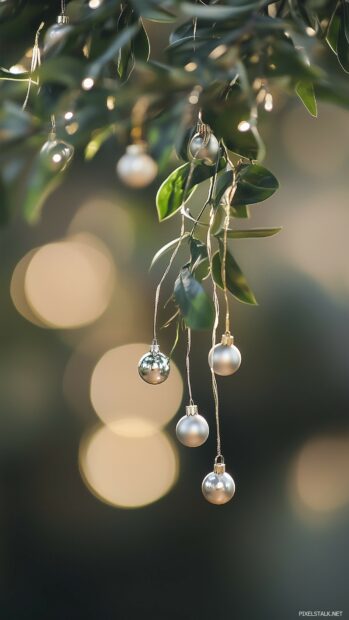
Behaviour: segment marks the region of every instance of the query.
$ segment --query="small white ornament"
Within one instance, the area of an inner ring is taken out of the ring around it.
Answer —
[[[220,146],[218,140],[207,125],[201,124],[197,125],[200,129],[191,139],[188,146],[188,159],[193,162],[201,162],[209,166],[215,165],[220,152]]]
[[[71,26],[69,26],[69,20],[68,16],[62,14],[57,17],[57,23],[51,26],[47,31],[44,38],[44,54],[49,51],[52,47],[62,41],[67,35],[71,30]]]
[[[160,352],[159,346],[156,341],[153,341],[149,351],[140,359],[138,366],[138,371],[141,378],[146,382],[153,385],[161,384],[168,378],[170,371],[170,362],[169,357]]]
[[[198,413],[197,405],[192,404],[186,407],[186,415],[179,420],[176,427],[176,434],[179,441],[184,445],[188,447],[198,447],[205,443],[209,435],[209,427],[205,418]]]
[[[222,337],[221,343],[214,346],[210,351],[208,357],[209,365],[214,372],[219,375],[224,376],[232,375],[239,369],[241,362],[241,355],[239,349],[234,344],[234,337],[227,331]]]
[[[231,500],[235,493],[235,484],[233,479],[225,470],[225,466],[223,457],[216,457],[213,472],[210,472],[204,479],[202,483],[202,492],[206,500],[211,503],[217,505],[221,505],[226,503]],[[221,462],[217,461],[220,458]]]
[[[148,186],[156,177],[158,170],[157,164],[147,152],[147,148],[144,142],[128,145],[125,153],[120,159],[117,164],[116,169],[118,175],[123,182],[127,185],[134,188],[140,188]]]
[[[60,172],[66,169],[73,157],[74,151],[74,147],[65,141],[57,140],[55,135],[51,134],[48,140],[45,142],[40,151],[40,157],[45,165],[53,172]]]

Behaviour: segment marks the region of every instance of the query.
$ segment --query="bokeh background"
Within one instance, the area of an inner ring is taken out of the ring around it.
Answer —
[[[224,456],[238,488],[234,500],[221,508],[207,504],[201,495],[201,480],[212,468],[215,452],[213,404],[207,358],[210,334],[193,334],[192,377],[195,400],[212,425],[209,441],[199,450],[188,450],[176,443],[173,429],[187,402],[184,374],[185,345],[183,336],[175,352],[173,372],[168,382],[156,388],[139,383],[136,361],[150,344],[154,289],[166,264],[161,263],[148,274],[151,257],[160,246],[178,234],[178,220],[158,225],[154,201],[157,184],[142,192],[127,191],[116,178],[115,165],[122,147],[109,141],[90,164],[76,158],[64,185],[47,201],[40,223],[31,228],[18,217],[1,230],[0,465],[0,613],[1,619],[145,619],[293,620],[301,609],[337,609],[349,614],[348,574],[349,566],[349,359],[348,322],[349,300],[348,198],[349,112],[321,105],[318,120],[311,119],[301,105],[276,99],[274,111],[263,120],[262,133],[268,145],[268,166],[281,181],[281,189],[272,199],[252,209],[253,226],[283,226],[283,232],[272,239],[234,241],[234,251],[260,303],[256,308],[232,302],[233,331],[244,361],[236,376],[219,381]],[[175,335],[171,329],[161,331],[161,349],[169,352]],[[162,306],[170,294],[175,272],[167,279],[162,292]],[[169,312],[161,310],[162,322]]]

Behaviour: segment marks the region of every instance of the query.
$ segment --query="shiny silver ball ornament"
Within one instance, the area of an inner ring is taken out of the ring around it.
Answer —
[[[42,147],[40,153],[40,158],[46,167],[53,172],[60,172],[66,169],[73,157],[74,151],[74,147],[66,142],[61,140],[57,140],[54,134],[52,134]]]
[[[205,418],[198,413],[197,405],[192,404],[186,407],[186,415],[179,420],[176,427],[176,434],[178,439],[184,446],[191,447],[198,447],[205,443],[209,435],[209,427]]]
[[[141,378],[146,382],[153,385],[157,385],[163,383],[168,378],[170,371],[170,362],[169,357],[160,352],[159,346],[155,340],[151,346],[150,351],[141,358],[138,365],[138,371]]]
[[[68,16],[62,14],[57,17],[57,23],[51,26],[46,32],[44,39],[44,54],[46,53],[53,47],[62,41],[68,34],[71,30],[72,27],[67,24],[69,24],[69,20]]]
[[[148,186],[156,178],[158,170],[157,164],[147,152],[147,148],[145,143],[138,143],[130,145],[126,148],[126,152],[120,159],[117,164],[116,169],[119,178],[127,185],[134,188],[142,188]]]
[[[209,166],[215,165],[220,152],[220,146],[218,140],[206,125],[206,130],[195,133],[191,139],[188,146],[188,159],[193,162],[201,162]]]
[[[231,500],[235,493],[235,484],[233,479],[225,470],[225,466],[224,461],[220,462],[217,462],[218,456],[215,461],[213,472],[210,472],[204,479],[202,483],[202,492],[206,500],[211,503],[217,505],[221,505],[226,503]]]
[[[214,372],[214,373],[223,376],[233,375],[239,368],[241,363],[241,355],[239,349],[234,344],[234,337],[228,332],[222,335],[221,343],[216,345],[210,350],[208,358],[209,365]]]

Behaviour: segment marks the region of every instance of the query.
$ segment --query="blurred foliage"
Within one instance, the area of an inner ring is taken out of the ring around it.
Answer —
[[[64,178],[62,171],[48,169],[39,153],[51,129],[51,119],[55,118],[57,139],[67,141],[91,160],[106,141],[116,139],[127,145],[136,134],[144,137],[161,170],[166,169],[175,146],[182,163],[161,185],[157,197],[158,219],[163,220],[179,212],[193,222],[193,229],[179,240],[172,241],[155,256],[156,260],[183,242],[188,244],[190,259],[181,270],[175,285],[174,300],[189,327],[210,328],[213,318],[212,307],[200,282],[210,271],[205,242],[195,232],[208,225],[200,220],[207,206],[215,212],[210,232],[219,245],[210,269],[215,282],[222,286],[222,239],[226,210],[221,205],[229,200],[230,218],[249,218],[248,205],[263,201],[276,191],[278,184],[274,176],[260,164],[266,152],[258,128],[258,116],[272,109],[273,95],[280,93],[299,97],[312,117],[317,115],[317,99],[349,106],[349,6],[346,0],[237,0],[222,0],[208,5],[180,0],[89,0],[71,0],[66,7],[69,23],[55,24],[60,2],[43,3],[38,0],[2,0],[0,7],[1,68],[0,73],[0,188],[0,214],[2,223],[19,206],[27,221],[35,221],[46,198]],[[199,111],[220,142],[220,154],[215,166],[188,162],[187,146],[196,124]],[[255,304],[255,298],[230,251],[225,262],[228,290],[240,301]],[[152,59],[147,27],[150,20],[172,26],[172,30],[161,62]],[[187,204],[197,186],[209,178],[210,184],[208,200],[196,219]],[[229,228],[227,238],[272,236],[280,229],[235,230]],[[34,48],[35,35],[40,27],[39,46]]]

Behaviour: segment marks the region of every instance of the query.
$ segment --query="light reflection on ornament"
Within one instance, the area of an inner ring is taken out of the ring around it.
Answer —
[[[138,366],[138,371],[141,378],[147,383],[154,385],[162,384],[168,377],[170,372],[170,362],[168,357],[161,352],[158,343],[154,340],[150,348],[150,351],[141,357]]]
[[[47,31],[44,38],[44,54],[48,52],[51,48],[58,44],[62,42],[72,29],[73,28],[69,25],[69,20],[68,16],[64,15],[59,15],[57,18],[57,23],[51,26]]]
[[[191,139],[188,146],[188,157],[190,161],[196,162],[200,161],[205,164],[211,166],[215,164],[219,155],[220,147],[218,140],[207,126],[205,126],[205,131],[195,133]]]

